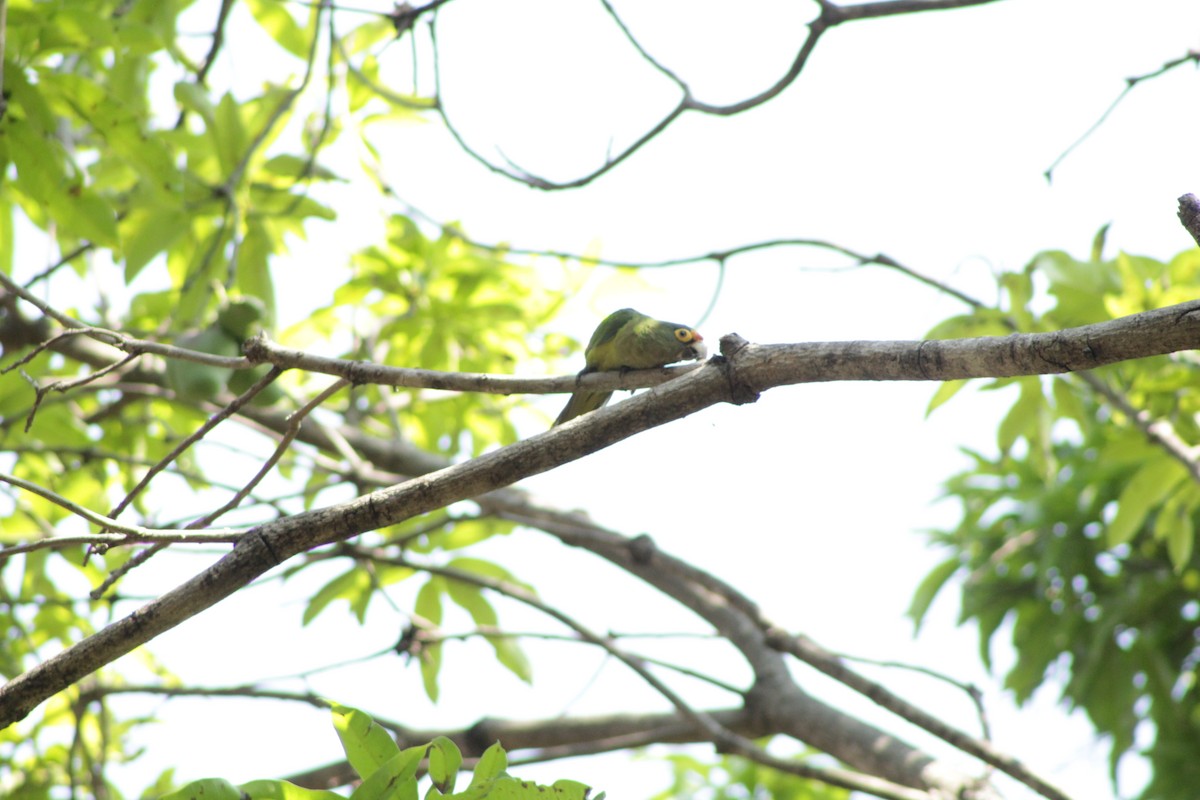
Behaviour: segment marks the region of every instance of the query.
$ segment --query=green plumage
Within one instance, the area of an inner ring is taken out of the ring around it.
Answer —
[[[706,349],[701,335],[688,326],[653,319],[630,308],[625,308],[611,314],[601,322],[592,336],[585,350],[586,366],[580,373],[633,369],[647,369],[661,367],[681,360],[697,360],[705,357]],[[590,392],[576,391],[553,424],[559,425],[573,418],[602,407],[611,397],[612,392]]]

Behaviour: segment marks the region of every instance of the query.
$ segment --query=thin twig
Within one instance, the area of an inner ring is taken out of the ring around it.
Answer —
[[[61,256],[59,260],[37,273],[24,283],[24,287],[29,288],[40,281],[50,277],[61,268],[80,256],[87,253],[96,247],[93,242],[84,242],[68,253]],[[0,40],[0,50],[4,49],[3,44]]]
[[[29,433],[38,410],[44,398],[52,391],[63,393],[71,389],[83,386],[93,382],[107,374],[120,369],[140,358],[140,354],[134,353],[77,379],[55,381],[46,385],[36,385],[34,402],[26,417],[24,432]]]
[[[759,93],[730,104],[712,104],[696,99],[683,79],[655,58],[641,45],[607,0],[600,1],[631,45],[655,71],[667,78],[680,89],[682,96],[677,104],[631,143],[614,154],[610,148],[601,166],[576,178],[563,181],[553,181],[509,162],[508,168],[496,163],[469,145],[448,114],[440,79],[439,48],[436,30],[436,16],[430,23],[436,104],[435,108],[447,130],[463,152],[492,172],[535,188],[549,191],[582,187],[611,171],[657,137],[685,113],[694,112],[715,116],[733,116],[767,103],[784,92],[800,75],[822,35],[834,26],[851,21],[925,11],[954,9],[991,3],[998,0],[898,0],[843,6],[821,1],[821,12],[809,25],[808,33],[788,68],[773,84]]]
[[[1076,378],[1086,384],[1114,408],[1122,412],[1136,428],[1173,458],[1185,467],[1193,482],[1200,483],[1200,464],[1197,460],[1199,448],[1187,444],[1177,433],[1169,421],[1165,419],[1156,419],[1145,409],[1140,409],[1133,405],[1128,398],[1111,387],[1101,378],[1090,372],[1081,372]]]
[[[269,373],[207,420],[202,426],[186,438],[162,459],[149,469],[139,482],[114,509],[110,516],[116,518],[138,494],[147,487],[151,479],[165,469],[180,455],[224,420],[231,416],[248,403],[267,385],[277,377],[278,371],[273,369]],[[133,569],[143,564],[156,554],[168,546],[171,542],[158,542],[134,556],[111,572],[89,595],[94,599],[99,599],[122,577]],[[239,493],[237,503],[246,495]],[[193,523],[187,529],[191,529],[197,524]],[[248,494],[253,486],[244,491]]]
[[[989,724],[981,690],[975,684],[961,681],[951,676],[925,666],[889,660],[879,660],[836,652],[836,658],[887,668],[900,669],[917,673],[948,684],[958,689],[968,696],[975,708],[977,717],[980,723],[980,737],[983,741],[992,742],[991,728]]]
[[[156,537],[165,539],[169,537],[173,538],[188,532],[187,529],[172,530],[147,528],[140,526],[121,523],[114,519],[97,513],[39,485],[11,475],[0,473],[0,482],[4,482],[35,494],[90,522],[115,531],[118,539],[123,539],[128,536],[143,537],[151,541]],[[227,537],[244,533],[246,529],[234,529],[230,528],[215,532],[212,535]],[[209,541],[222,541],[222,539],[212,539]],[[193,541],[204,541],[202,538]]]
[[[590,389],[628,390],[660,385],[699,368],[699,365],[680,365],[655,369],[601,372],[545,378],[529,378],[481,373],[466,373],[395,367],[367,362],[314,355],[298,350],[282,347],[261,335],[247,341],[244,349],[252,362],[273,364],[277,366],[337,376],[354,385],[366,384],[453,391],[466,391],[496,394],[536,394],[569,393],[581,388]]]
[[[165,456],[149,469],[138,483],[111,511],[110,516],[117,517],[147,486],[153,478],[220,423],[234,414],[250,401],[269,382],[265,378],[259,381],[213,415],[195,431],[183,440]]]
[[[336,381],[320,393],[299,410],[290,416],[287,430],[269,457],[254,476],[228,501],[218,509],[196,520],[186,527],[190,528],[205,528],[218,518],[239,505],[278,463],[298,433],[304,418],[331,396],[349,384],[344,381]],[[251,397],[271,383],[282,373],[282,369],[275,367],[246,392]]]
[[[43,314],[52,318],[66,328],[83,328],[87,326],[69,316],[58,311],[43,301],[27,289],[17,284],[4,272],[0,271],[0,283],[5,289],[39,309]]]
[[[1053,161],[1043,174],[1048,183],[1051,182],[1054,170],[1072,153],[1097,131],[1102,126],[1117,107],[1131,92],[1141,82],[1158,77],[1177,67],[1190,62],[1200,63],[1200,51],[1190,51],[1183,56],[1165,63],[1159,68],[1144,74],[1127,78],[1125,87],[1093,123]]]
[[[851,21],[932,11],[951,10],[993,3],[999,0],[884,0],[880,2],[869,2],[858,4],[838,5],[821,0],[822,12],[833,18],[835,24]]]
[[[845,256],[853,261],[855,267],[875,265],[895,270],[977,309],[987,308],[985,303],[947,284],[906,265],[885,253],[869,255],[823,239],[789,237],[765,240],[688,256],[680,256],[651,261],[622,260],[585,255],[564,251],[514,247],[483,242],[471,238],[457,225],[441,222],[400,197],[389,188],[387,192],[404,205],[408,214],[415,216],[436,227],[445,235],[453,236],[469,246],[494,254],[535,256],[622,268],[650,269],[665,268],[712,261],[721,266],[734,257],[768,249],[798,247],[825,250]]]

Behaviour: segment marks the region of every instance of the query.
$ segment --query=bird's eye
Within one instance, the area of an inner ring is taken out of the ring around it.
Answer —
[[[690,329],[681,327],[674,330],[674,336],[682,343],[687,343],[691,342],[693,338],[693,334]]]

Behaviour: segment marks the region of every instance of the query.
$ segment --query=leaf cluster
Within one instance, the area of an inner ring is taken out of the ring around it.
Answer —
[[[5,112],[0,118],[0,273],[29,274],[16,243],[21,237],[56,244],[61,257],[25,285],[51,284],[50,305],[81,322],[184,348],[199,356],[237,357],[243,340],[258,330],[275,331],[277,281],[304,281],[313,270],[335,270],[340,288],[307,318],[279,335],[350,357],[432,369],[502,373],[557,357],[575,343],[539,332],[563,301],[532,268],[512,263],[502,249],[479,249],[450,232],[429,236],[406,216],[379,213],[380,239],[353,255],[348,266],[311,263],[302,245],[314,225],[335,221],[331,191],[345,181],[323,162],[347,129],[358,133],[368,171],[378,169],[379,153],[366,138],[369,125],[414,118],[431,104],[415,97],[381,98],[372,50],[389,40],[387,17],[378,16],[332,40],[324,63],[317,58],[323,9],[250,1],[251,16],[300,72],[218,93],[207,85],[208,68],[220,56],[222,16],[212,39],[183,36],[189,2],[83,0],[67,3],[9,2],[5,32]],[[301,432],[298,445],[283,448],[275,473],[286,483],[263,487],[250,482],[287,429],[287,416],[327,387],[324,381],[288,374],[266,398],[269,409],[215,424],[214,413],[265,372],[143,355],[107,376],[114,352],[80,336],[44,347],[55,330],[47,318],[31,319],[13,295],[0,293],[4,371],[0,375],[0,469],[80,506],[147,527],[184,527],[247,491],[236,512],[252,524],[315,507],[324,493],[373,487],[514,441],[511,413],[521,401],[485,395],[358,387],[328,404],[329,417]],[[0,676],[17,676],[132,610],[115,581],[157,549],[72,545],[0,557]],[[119,720],[104,699],[81,684],[0,735],[0,775],[0,793],[33,799],[104,773],[105,765],[137,756],[125,734],[143,719]],[[395,582],[425,574],[418,610],[436,628],[443,602],[463,608],[493,646],[500,664],[528,681],[531,668],[513,638],[498,635],[499,616],[479,586],[405,566],[371,565],[351,555],[347,569],[309,599],[303,622],[342,600],[363,620],[371,600]],[[506,521],[457,509],[430,514],[362,539],[388,557],[415,553],[455,573],[520,583],[501,567],[454,552],[514,528]],[[57,502],[6,487],[0,493],[0,547],[82,532],[79,520]],[[435,698],[443,644],[430,641],[417,653],[428,693]],[[345,436],[363,452],[381,454],[364,478],[346,458]],[[93,677],[108,688],[122,684],[119,672],[105,669]],[[119,797],[100,777],[93,794]],[[60,382],[77,382],[67,391],[36,391]],[[146,656],[153,671],[169,683],[170,675]],[[417,452],[419,469],[397,456]],[[337,556],[326,552],[293,570]]]
[[[1086,712],[1098,731],[1110,738],[1113,778],[1122,755],[1140,747],[1154,770],[1144,798],[1191,798],[1200,779],[1194,754],[1200,746],[1200,699],[1194,678],[1200,658],[1200,559],[1194,547],[1200,514],[1200,475],[1194,454],[1200,439],[1200,393],[1195,392],[1200,366],[1191,352],[1119,364],[1086,374],[995,380],[982,388],[1011,391],[1015,399],[999,423],[995,454],[966,451],[971,465],[947,481],[945,491],[961,508],[958,526],[931,534],[952,555],[923,580],[910,611],[919,625],[936,593],[953,578],[961,581],[961,619],[978,625],[982,660],[991,666],[993,638],[1007,631],[1018,659],[1005,676],[1006,685],[1022,703],[1047,682],[1059,684],[1063,701]],[[1087,320],[1105,319],[1195,296],[1200,278],[1200,250],[1187,251],[1166,263],[1122,253],[1111,259],[1101,258],[1103,231],[1091,258],[1081,261],[1059,251],[1040,254],[1022,272],[1001,275],[1002,306],[949,320],[934,329],[942,336],[968,330],[994,334],[1058,329]],[[962,386],[942,387],[931,406],[936,407]]]
[[[587,800],[591,795],[590,788],[576,781],[561,779],[548,786],[518,779],[507,773],[507,755],[498,742],[488,748],[472,767],[469,785],[460,791],[454,792],[463,766],[463,757],[457,745],[443,735],[426,744],[400,749],[390,735],[365,713],[349,707],[333,705],[333,721],[346,756],[362,782],[348,795],[349,800],[417,800],[423,767],[430,783],[423,797],[428,800]],[[196,781],[164,796],[162,800],[343,800],[343,795],[330,791],[303,788],[282,780],[255,780],[236,787],[225,780],[213,778]],[[594,800],[604,800],[602,792]]]

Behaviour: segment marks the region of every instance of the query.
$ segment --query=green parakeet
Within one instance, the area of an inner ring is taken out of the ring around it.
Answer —
[[[699,360],[706,357],[707,349],[700,334],[688,326],[653,319],[630,308],[624,308],[611,314],[601,322],[593,334],[585,350],[586,366],[580,375],[592,372],[632,369],[647,369],[661,367],[681,360]],[[612,392],[595,392],[575,391],[553,425],[557,426],[575,417],[602,407],[611,398]]]

